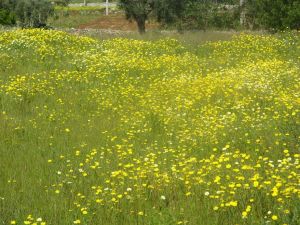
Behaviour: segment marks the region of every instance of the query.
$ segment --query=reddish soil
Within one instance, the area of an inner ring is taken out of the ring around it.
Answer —
[[[126,19],[124,15],[118,14],[111,14],[108,16],[102,16],[92,21],[81,25],[77,28],[82,29],[107,29],[116,30],[129,31],[133,31],[137,30],[137,26],[135,22],[134,21],[130,22]],[[159,25],[155,23],[146,23],[146,29],[150,30],[158,27]]]

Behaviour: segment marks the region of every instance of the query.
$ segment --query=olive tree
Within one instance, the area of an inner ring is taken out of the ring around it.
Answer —
[[[133,20],[137,23],[138,30],[141,34],[145,33],[145,24],[147,20],[151,16],[157,19],[158,22],[165,23],[170,23],[174,22],[178,18],[179,18],[184,7],[186,0],[129,0],[119,0],[119,4],[120,8],[124,10],[126,15],[126,19]]]
[[[156,0],[120,0],[119,3],[120,8],[121,8],[125,11],[126,17],[127,19],[132,20],[132,19],[136,22],[138,27],[138,31],[142,34],[143,33],[145,33],[145,24],[151,12],[153,11],[154,7],[154,1]]]
[[[42,27],[46,26],[47,20],[49,16],[53,14],[54,10],[53,5],[47,0],[19,0],[16,6],[15,11],[16,16],[22,27]]]

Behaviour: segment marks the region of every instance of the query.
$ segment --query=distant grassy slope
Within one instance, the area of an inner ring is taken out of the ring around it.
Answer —
[[[59,6],[55,7],[55,16],[50,18],[48,22],[50,26],[52,26],[58,28],[77,28],[85,24],[102,19],[108,19],[104,17],[103,17],[105,13],[105,7],[101,6],[97,6],[77,7],[64,7]],[[116,10],[114,7],[110,7],[110,14],[109,19],[114,14]],[[125,17],[124,19],[122,15],[122,20],[126,22]]]
[[[102,17],[101,15],[96,14],[81,14],[77,12],[72,12],[69,11],[65,12],[59,12],[57,18],[51,18],[49,21],[49,25],[56,28],[78,28],[80,25],[88,23]]]

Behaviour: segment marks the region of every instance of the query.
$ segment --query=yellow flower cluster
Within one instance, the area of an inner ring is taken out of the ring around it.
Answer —
[[[21,223],[20,224],[31,225],[46,225],[47,223],[41,218],[40,217],[35,219],[31,214],[29,214],[26,219],[27,220],[25,220]],[[14,225],[14,224],[18,224],[16,220],[11,220],[9,224]]]

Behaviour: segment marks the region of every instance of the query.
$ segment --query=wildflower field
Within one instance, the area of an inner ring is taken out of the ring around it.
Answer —
[[[229,41],[211,42],[198,46],[189,47],[173,39],[150,41],[123,39],[98,40],[57,31],[27,30],[17,30],[0,33],[0,224],[44,224],[61,225],[78,224],[99,225],[173,225],[177,224],[200,225],[252,225],[275,224],[300,225],[300,219],[300,45],[299,33],[285,33],[277,35],[239,35]]]

